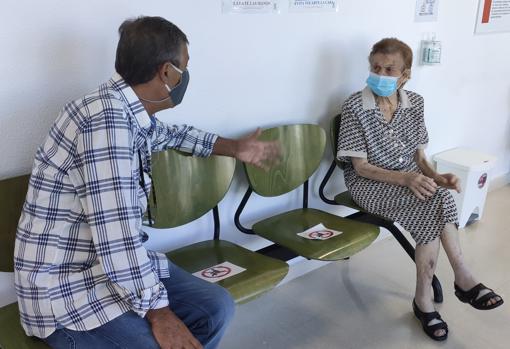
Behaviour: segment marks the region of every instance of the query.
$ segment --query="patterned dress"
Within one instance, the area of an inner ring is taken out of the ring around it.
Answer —
[[[425,148],[428,142],[428,136],[424,121],[424,102],[421,96],[411,91],[399,90],[399,103],[392,120],[387,122],[376,103],[375,98],[369,87],[350,96],[343,105],[339,134],[337,158],[345,164],[344,175],[346,185],[356,203],[366,211],[397,222],[412,235],[417,244],[426,244],[436,239],[442,232],[446,224],[458,222],[456,205],[451,194],[446,188],[439,188],[433,196],[423,201],[417,198],[409,188],[369,179],[359,176],[353,168],[351,157],[366,158],[370,164],[389,170],[404,172],[421,172],[413,157],[417,150]]]

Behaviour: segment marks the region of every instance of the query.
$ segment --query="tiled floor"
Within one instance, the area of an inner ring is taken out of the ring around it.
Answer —
[[[332,263],[290,282],[247,304],[238,307],[236,317],[221,345],[221,349],[290,348],[308,349],[393,348],[428,348],[505,349],[510,347],[510,186],[489,193],[483,220],[461,231],[461,243],[467,260],[475,274],[487,285],[496,289],[507,301],[502,307],[491,311],[479,311],[459,302],[453,293],[453,276],[445,254],[441,252],[437,274],[443,286],[445,302],[437,307],[450,328],[449,339],[444,343],[437,343],[426,337],[411,310],[415,279],[414,266],[394,239],[390,238],[374,245],[358,254],[349,261]]]

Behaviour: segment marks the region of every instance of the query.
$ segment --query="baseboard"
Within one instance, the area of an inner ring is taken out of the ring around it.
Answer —
[[[489,185],[489,192],[495,190],[499,189],[505,186],[510,184],[510,172],[507,173],[499,176],[492,179]]]

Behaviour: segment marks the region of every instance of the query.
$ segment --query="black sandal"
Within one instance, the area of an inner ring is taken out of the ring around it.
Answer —
[[[464,303],[468,303],[476,309],[483,310],[489,310],[498,307],[504,303],[502,297],[496,294],[492,289],[488,288],[481,283],[480,283],[471,289],[467,291],[462,290],[458,285],[454,284],[455,290],[455,294],[460,301]],[[500,300],[493,304],[488,305],[488,301],[499,296]],[[479,293],[484,290],[489,290],[490,292],[478,298]]]
[[[424,331],[430,338],[436,341],[443,341],[447,339],[448,333],[448,327],[437,311],[433,312],[427,313],[422,312],[418,307],[414,299],[413,301],[413,309],[414,313],[417,318],[421,323]],[[436,336],[435,332],[439,330],[444,330],[445,334],[441,336]],[[432,325],[427,325],[434,319],[441,321],[442,322]]]

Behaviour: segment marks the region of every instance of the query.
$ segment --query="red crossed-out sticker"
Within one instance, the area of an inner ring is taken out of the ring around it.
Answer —
[[[224,266],[215,266],[217,267],[212,267],[205,270],[201,272],[201,275],[205,278],[218,278],[223,277],[231,273],[231,268]]]
[[[308,236],[313,239],[325,239],[329,238],[335,234],[331,231],[327,230],[322,230],[320,231],[314,231],[309,233]]]

